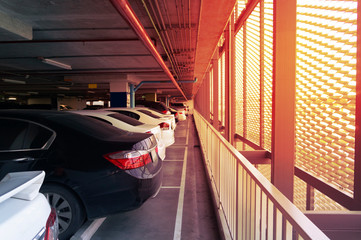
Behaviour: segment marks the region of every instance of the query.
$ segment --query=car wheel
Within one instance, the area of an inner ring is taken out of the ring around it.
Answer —
[[[45,195],[48,200],[50,205],[55,208],[58,216],[59,228],[59,240],[63,240],[68,239],[79,229],[84,221],[85,217],[84,209],[79,201],[75,195],[64,187],[58,185],[52,184],[46,184],[42,186],[40,191]]]

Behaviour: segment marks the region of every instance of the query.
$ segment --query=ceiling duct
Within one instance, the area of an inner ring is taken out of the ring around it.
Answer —
[[[188,100],[188,99],[181,88],[180,87],[170,71],[163,60],[161,56],[156,49],[153,44],[151,40],[132,9],[127,0],[111,0],[114,6],[123,17],[130,25],[135,32],[146,47],[151,53],[155,59],[167,75],[171,80],[175,86],[181,93],[186,100]]]

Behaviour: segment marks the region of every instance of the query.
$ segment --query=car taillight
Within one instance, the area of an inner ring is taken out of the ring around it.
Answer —
[[[163,122],[159,124],[160,128],[164,130],[168,130],[169,128],[169,124],[165,122]]]
[[[152,161],[151,156],[150,158],[149,152],[145,151],[119,151],[121,152],[116,152],[103,155],[106,159],[121,169],[125,170],[138,168],[144,166]]]
[[[49,216],[46,223],[46,230],[44,240],[57,240],[58,238],[59,230],[58,219],[55,208],[52,208]]]
[[[179,114],[183,114],[183,112],[179,112]]]
[[[163,114],[167,114],[168,111],[167,110],[163,110],[162,112]]]

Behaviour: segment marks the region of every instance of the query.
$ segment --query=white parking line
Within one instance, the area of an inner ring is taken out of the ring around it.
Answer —
[[[91,238],[98,229],[102,224],[105,221],[106,217],[102,218],[100,218],[93,221],[91,223],[84,231],[83,227],[80,229],[79,229],[75,235],[70,238],[70,240],[90,240]]]
[[[184,197],[185,187],[186,173],[187,159],[188,149],[189,125],[189,121],[187,127],[186,141],[186,145],[184,155],[183,166],[182,170],[181,185],[179,195],[177,212],[175,226],[174,236],[173,240],[180,240],[181,238],[182,217],[183,213]]]

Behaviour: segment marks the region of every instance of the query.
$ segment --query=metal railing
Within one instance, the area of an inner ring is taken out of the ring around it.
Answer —
[[[224,238],[229,239],[242,239],[246,240],[261,239],[313,239],[317,240],[330,239],[319,229],[295,206],[274,186],[241,154],[215,129],[194,109],[194,117],[196,126],[198,133],[207,171],[211,182],[213,195],[222,225],[222,229],[224,233]]]

